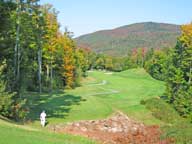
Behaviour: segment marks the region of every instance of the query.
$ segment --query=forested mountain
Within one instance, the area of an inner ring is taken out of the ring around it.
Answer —
[[[104,30],[81,36],[75,39],[77,43],[80,47],[87,47],[98,53],[102,53],[109,54],[115,56],[126,55],[129,50],[136,48],[154,48],[158,49],[161,48],[174,47],[178,36],[180,35],[180,27],[179,25],[160,23],[149,22],[146,22],[142,23],[138,23],[120,27],[115,29],[109,30]]]

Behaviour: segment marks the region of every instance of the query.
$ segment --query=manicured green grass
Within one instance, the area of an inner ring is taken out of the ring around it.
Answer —
[[[161,122],[159,120],[152,116],[151,112],[142,105],[140,103],[141,100],[162,95],[165,89],[164,83],[153,79],[142,69],[134,69],[118,73],[108,74],[102,71],[97,71],[89,72],[89,77],[83,80],[82,86],[77,88],[73,90],[65,90],[65,92],[56,93],[52,95],[43,94],[39,97],[36,96],[36,94],[29,94],[28,98],[29,97],[32,101],[31,105],[32,111],[29,116],[33,120],[35,121],[34,125],[39,125],[39,115],[42,110],[47,110],[49,124],[58,123],[62,123],[81,120],[94,119],[98,119],[105,118],[111,114],[116,111],[122,111],[127,114],[131,117],[135,119],[139,120],[148,124],[158,124]]]

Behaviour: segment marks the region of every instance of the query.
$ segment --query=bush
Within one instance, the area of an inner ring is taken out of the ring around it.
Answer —
[[[6,88],[6,83],[4,82],[2,77],[3,77],[2,73],[6,65],[7,64],[4,64],[0,65],[0,115],[4,116],[5,117],[13,119],[18,121],[20,120],[24,120],[26,116],[28,111],[27,112],[26,104],[26,100],[20,99],[16,93],[14,92],[8,92]]]
[[[5,92],[5,84],[2,82],[0,82],[0,115],[4,116],[5,117],[11,117],[12,110],[13,100],[13,96],[16,94],[12,93]]]
[[[11,116],[13,101],[13,96],[15,95],[14,93],[10,93],[6,92],[6,83],[2,80],[3,78],[3,74],[2,76],[3,70],[4,70],[6,66],[5,62],[3,62],[0,66],[0,115],[4,116],[5,117],[9,117]]]
[[[140,103],[141,105],[145,105],[146,103],[146,101],[145,100],[141,100]]]
[[[14,104],[12,114],[12,118],[16,120],[17,121],[22,121],[20,120],[25,121],[27,115],[29,111],[27,107],[26,106],[26,99],[17,99],[16,103]]]

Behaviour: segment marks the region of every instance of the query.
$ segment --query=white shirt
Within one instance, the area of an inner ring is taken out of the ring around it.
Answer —
[[[40,115],[40,119],[45,119],[46,115],[45,111],[44,113],[43,111]]]

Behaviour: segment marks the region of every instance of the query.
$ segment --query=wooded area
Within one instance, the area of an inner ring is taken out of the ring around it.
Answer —
[[[24,92],[30,91],[42,93],[43,92],[50,92],[66,88],[73,88],[79,85],[79,78],[85,73],[86,67],[86,58],[85,53],[81,50],[76,48],[75,44],[72,38],[72,34],[66,29],[63,34],[59,29],[59,24],[57,20],[57,11],[50,5],[39,5],[39,1],[30,0],[8,1],[1,0],[0,5],[0,17],[1,21],[0,32],[0,43],[1,83],[2,92],[6,91],[6,94],[2,93],[1,96],[1,109],[0,107],[1,114],[17,120],[25,117],[27,111],[26,104],[27,99]]]

